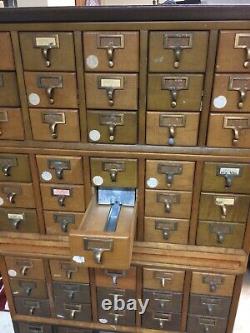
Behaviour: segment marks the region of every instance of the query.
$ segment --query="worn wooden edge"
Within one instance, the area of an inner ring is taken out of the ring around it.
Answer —
[[[221,248],[195,246],[191,245],[184,245],[142,242],[135,242],[133,248],[132,265],[159,267],[193,270],[223,272],[230,274],[243,274],[246,270],[248,257],[246,253],[242,250],[225,249]],[[48,258],[58,258],[71,259],[69,243],[65,237],[55,242],[55,237],[39,235],[31,235],[26,238],[22,237],[13,236],[9,233],[5,233],[6,237],[2,235],[0,238],[0,255],[6,255]]]

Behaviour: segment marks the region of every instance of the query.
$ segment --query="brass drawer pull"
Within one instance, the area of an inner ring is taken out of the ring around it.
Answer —
[[[225,240],[225,236],[233,233],[232,227],[229,225],[223,225],[217,222],[215,223],[217,224],[211,224],[209,225],[209,229],[210,233],[215,233],[217,237],[217,243],[219,244],[223,244]]]
[[[59,224],[61,228],[62,232],[67,233],[69,225],[75,224],[75,216],[72,214],[53,214],[53,216],[55,223],[59,223]]]
[[[9,186],[7,187],[3,187],[1,188],[2,192],[6,194],[7,199],[10,204],[15,204],[16,202],[16,196],[21,194],[22,192],[22,191],[21,187],[15,187]]]
[[[28,331],[28,333],[44,333],[44,331],[43,327],[39,326],[29,326]]]
[[[0,165],[3,175],[7,177],[11,176],[11,169],[12,167],[16,167],[18,164],[17,159],[15,158],[7,158],[1,157],[0,160]]]
[[[111,68],[115,67],[114,66],[115,49],[123,49],[124,47],[124,35],[108,35],[104,34],[106,35],[99,35],[97,41],[97,47],[100,49],[105,49],[107,50],[108,66]]]
[[[117,125],[118,126],[123,126],[124,124],[124,114],[109,114],[103,115],[104,114],[100,115],[100,124],[102,125],[106,125],[108,126],[109,136],[109,141],[114,141],[115,139],[115,134]]]
[[[62,263],[61,266],[61,270],[64,271],[67,279],[70,280],[72,279],[74,273],[77,273],[78,269],[77,267],[72,267],[74,266],[68,263]]]
[[[108,171],[110,175],[111,182],[116,182],[117,180],[118,171],[119,172],[124,172],[126,168],[124,162],[103,162],[102,167],[103,171]]]
[[[115,100],[114,102],[115,95],[115,91],[124,89],[124,77],[106,77],[100,76],[96,79],[98,79],[98,89],[105,89],[107,94],[108,102],[110,106],[114,106]]]
[[[242,168],[237,166],[230,166],[226,165],[228,166],[218,166],[216,172],[217,176],[221,176],[224,177],[225,181],[225,187],[226,189],[230,189],[232,186],[233,181],[234,177],[240,177],[242,173]]]
[[[58,137],[58,125],[61,124],[66,124],[66,120],[65,113],[43,113],[42,116],[42,122],[48,124],[49,124],[49,128],[51,135],[51,136],[53,139],[57,139]]]
[[[84,249],[88,251],[92,251],[93,253],[93,257],[96,264],[102,264],[103,254],[105,252],[109,252],[113,250],[113,240],[111,239],[92,239],[86,238],[82,241],[84,241]]]
[[[57,197],[58,205],[61,207],[65,207],[66,203],[65,205],[66,198],[71,197],[72,195],[72,189],[66,189],[56,188],[52,188],[51,191],[51,195]]]
[[[171,193],[167,194],[163,193],[157,193],[157,202],[159,203],[163,203],[165,206],[165,212],[167,213],[171,213],[172,205],[175,204],[179,204],[180,202],[180,194]]]
[[[231,129],[233,132],[233,136],[232,143],[233,145],[237,145],[239,143],[240,137],[240,130],[245,129],[250,129],[250,116],[240,117],[235,117],[229,116],[231,117],[226,116],[225,118],[224,116],[224,122],[223,127],[226,129]]]
[[[82,306],[79,304],[72,305],[70,304],[65,304],[64,307],[65,311],[69,311],[70,315],[70,319],[75,319],[77,313],[80,313],[82,310]]]
[[[170,187],[171,189],[175,174],[176,175],[181,175],[183,170],[183,169],[182,165],[172,165],[162,164],[158,164],[158,168],[157,169],[158,173],[167,175],[166,176],[166,182],[169,189]]]
[[[229,91],[238,91],[239,95],[238,105],[237,103],[237,105],[239,109],[242,109],[247,98],[247,94],[250,89],[250,77],[248,76],[243,75],[239,76],[230,76],[229,83]]]
[[[40,89],[41,88],[45,89],[46,94],[48,98],[50,104],[54,104],[55,101],[54,100],[55,89],[59,89],[58,88],[62,89],[63,87],[63,77],[61,76],[43,76],[45,77],[40,76],[38,79],[37,85]]]
[[[178,227],[178,223],[176,222],[169,222],[160,220],[156,220],[155,223],[155,230],[161,230],[162,232],[162,236],[165,241],[169,240],[171,232],[173,232],[177,231]]]
[[[223,284],[224,282],[224,278],[220,276],[214,276],[206,275],[202,277],[202,283],[210,285],[209,286],[209,288],[210,292],[216,292],[219,286]]]
[[[14,214],[8,213],[8,222],[12,225],[15,230],[18,230],[19,227],[22,222],[24,222],[25,218],[24,217],[24,213],[20,214]]]
[[[127,273],[126,271],[119,271],[109,270],[105,270],[105,273],[107,276],[112,278],[112,285],[115,286],[116,286],[118,282],[118,278],[126,277]]]
[[[175,145],[176,132],[176,128],[185,127],[186,123],[186,116],[184,115],[166,115],[162,114],[164,115],[160,115],[159,120],[159,126],[162,127],[167,127],[169,132],[167,143],[171,146]]]
[[[154,278],[157,279],[159,279],[161,284],[161,287],[164,288],[166,287],[167,283],[171,283],[173,281],[174,275],[175,274],[171,273],[165,272],[167,273],[161,272],[155,272],[154,274]]]
[[[27,266],[23,266],[21,269],[21,274],[22,276],[26,276],[28,271],[31,267],[31,265],[25,265]]]
[[[189,81],[188,77],[180,77],[171,76],[167,77],[163,77],[162,79],[161,88],[163,90],[168,90],[170,94],[171,98],[171,107],[176,109],[177,105],[178,92],[182,90],[188,90],[189,82]]]
[[[164,43],[163,41],[164,46],[162,46],[166,49],[172,49],[174,54],[174,62],[173,66],[176,70],[180,67],[181,57],[184,49],[191,49],[192,47],[193,41],[193,37],[192,33],[173,33],[169,32],[164,34]]]
[[[51,65],[51,59],[50,61],[51,55],[51,50],[57,48],[59,48],[59,40],[58,35],[54,35],[52,36],[36,36],[33,40],[33,44],[35,48],[40,48],[41,50],[41,54],[45,62],[45,66],[48,67],[52,66]]]
[[[215,197],[215,205],[219,207],[220,207],[221,211],[221,218],[224,219],[227,217],[228,211],[228,207],[233,207],[235,205],[236,199],[235,197]]]
[[[8,115],[7,111],[0,111],[0,123],[4,123],[8,122]],[[3,134],[3,131],[0,126],[0,136],[4,135]]]
[[[56,178],[60,180],[64,179],[63,178],[63,174],[65,170],[71,170],[70,161],[68,160],[48,160],[48,167],[49,169],[53,169],[55,170]]]
[[[241,48],[245,50],[245,60],[243,64],[244,68],[248,68],[250,63],[250,34],[244,33],[237,33],[235,39],[235,48],[237,49]]]

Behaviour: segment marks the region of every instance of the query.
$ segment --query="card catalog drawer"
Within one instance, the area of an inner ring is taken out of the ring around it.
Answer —
[[[165,270],[150,268],[143,268],[143,287],[147,289],[156,289],[160,290],[182,292],[183,290],[184,283],[185,271]]]
[[[25,315],[30,316],[49,317],[51,316],[49,302],[48,300],[32,299],[34,298],[15,297],[14,300],[16,310],[17,314]]]
[[[8,271],[8,275],[11,277],[30,279],[44,280],[45,276],[44,267],[42,259],[36,259],[24,257],[16,257],[6,256],[5,259]]]
[[[2,207],[7,207],[7,208],[11,207],[28,208],[35,208],[35,204],[33,188],[33,184],[19,183],[0,183],[0,196],[2,204]]]
[[[0,212],[0,218],[1,222],[0,227],[0,231],[18,232],[25,233],[39,233],[39,228],[37,216],[36,211],[35,209],[18,209],[14,208],[8,209],[2,209],[1,207]]]
[[[70,282],[87,283],[89,283],[89,276],[88,269],[85,268],[81,266],[79,266],[75,263],[70,261],[64,260],[59,260],[61,259],[57,260],[50,260],[50,268],[53,281],[54,280]]]
[[[30,170],[28,155],[26,155],[0,154],[0,181],[9,181],[14,182],[12,181],[23,182],[27,182],[31,181],[31,177]]]
[[[68,235],[71,230],[76,229],[78,228],[83,219],[84,215],[83,213],[68,212],[54,211],[44,211],[44,216],[46,232],[48,234],[55,234]]]
[[[223,318],[227,318],[228,317],[231,304],[231,298],[229,297],[218,297],[203,295],[199,295],[191,294],[190,298],[189,313],[192,314],[204,316],[214,316]]]
[[[40,298],[44,299],[48,297],[47,288],[45,281],[21,279],[13,278],[11,278],[10,281],[11,289],[14,296],[28,297],[35,298]]]
[[[13,53],[12,45],[11,41],[11,37],[9,32],[1,32],[0,35],[0,52],[1,56],[0,63],[0,70],[14,70],[15,68]]]
[[[148,328],[151,329],[161,330],[165,332],[168,331],[179,331],[180,329],[181,316],[180,314],[168,313],[163,313],[152,311],[145,311],[147,312],[143,315],[142,322],[142,327]]]
[[[136,288],[136,267],[132,267],[128,270],[117,270],[105,269],[107,270],[100,269],[96,269],[95,272],[95,283],[97,287],[117,288],[126,289],[130,289],[135,290]]]
[[[182,300],[183,294],[181,293],[175,293],[173,292],[169,293],[165,293],[153,290],[148,289],[144,289],[143,293],[143,297],[144,301],[149,298],[149,305],[147,309],[147,311],[153,311],[163,313],[168,312],[181,313],[182,304]]]
[[[19,330],[16,332],[16,330],[14,331],[17,333],[53,333],[52,328],[52,326],[46,324],[28,323],[20,323],[20,322],[16,325],[18,325]],[[14,322],[14,324],[15,330],[16,328],[16,326]]]
[[[53,282],[53,289],[54,297],[59,299],[57,300],[60,301],[61,299],[61,303],[89,303],[91,302],[90,297],[90,288],[89,284],[63,283],[65,282]]]
[[[24,132],[22,116],[21,109],[17,108],[0,108],[0,140],[24,140]]]
[[[1,71],[0,74],[0,106],[7,107],[16,107],[20,105],[19,95],[18,90],[16,73],[14,72],[5,72]]]
[[[69,302],[71,303],[62,302],[61,299],[56,297],[55,300],[55,309],[56,317],[62,319],[72,320],[79,321],[86,321],[90,322],[92,318],[91,311],[91,305],[89,304],[75,303]]]
[[[224,318],[210,317],[193,316],[195,315],[188,317],[187,332],[190,333],[202,333],[206,332],[217,333],[224,333],[226,332],[227,324],[227,319]]]

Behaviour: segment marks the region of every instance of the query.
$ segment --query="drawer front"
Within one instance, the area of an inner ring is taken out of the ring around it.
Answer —
[[[156,218],[146,217],[144,221],[144,241],[149,242],[164,242],[178,244],[187,244],[188,240],[189,228],[189,220],[177,219],[172,219]]]
[[[85,67],[86,71],[99,71],[104,72],[106,71],[135,72],[139,71],[139,32],[129,31],[99,31],[97,32],[84,32],[83,37],[84,49]]]
[[[30,208],[35,208],[35,206],[33,188],[32,184],[20,183],[0,183],[0,194],[2,205],[3,207],[7,207],[7,208],[11,207]]]
[[[216,68],[217,72],[249,72],[249,64],[250,60],[248,56],[248,51],[250,48],[250,30],[229,31],[220,31],[219,46],[218,51]]]
[[[199,219],[202,220],[218,221],[225,222],[223,221],[236,222],[241,222],[245,223],[247,220],[250,201],[250,197],[245,195],[232,194],[232,195],[228,194],[206,193],[201,193]]]
[[[91,302],[90,297],[90,288],[88,284],[77,284],[67,283],[57,282],[53,282],[53,289],[54,297],[59,299],[60,297],[62,304],[63,302],[74,303],[80,303],[84,302],[85,303],[89,303]]]
[[[215,74],[214,87],[212,101],[212,111],[216,111],[244,112],[250,112],[250,74]]]
[[[36,158],[41,182],[52,183],[62,183],[83,184],[83,170],[82,161],[81,157],[65,156],[58,156],[50,155],[52,156],[41,155],[37,155]]]
[[[25,72],[24,75],[25,80],[28,103],[30,107],[68,108],[78,108],[77,98],[77,94],[76,73],[64,73],[60,72],[56,73],[48,72]]]
[[[103,143],[122,144],[135,144],[137,141],[137,116],[136,112],[124,112],[114,111],[110,112],[106,111],[88,111],[88,130],[89,142]]]
[[[197,74],[171,74],[167,75],[157,74],[150,74],[148,77],[148,110],[173,110],[177,109],[179,111],[200,111],[202,97],[203,81],[203,75]]]
[[[16,74],[15,72],[1,72],[0,75],[0,106],[9,107],[16,107],[20,105],[19,95],[18,90]]]
[[[208,32],[202,31],[197,32],[195,31],[159,31],[150,33],[149,64],[149,70],[152,72],[204,72],[206,67],[208,36]]]
[[[250,115],[237,113],[238,114],[210,114],[209,128],[208,133],[207,145],[215,147],[227,147],[250,148]]]
[[[31,181],[31,177],[29,163],[28,155],[20,155],[4,154],[0,154],[0,170],[1,168],[0,177],[0,181],[10,181],[27,182]]]
[[[91,173],[92,181],[95,186],[120,187],[124,187],[137,188],[137,160],[121,159],[123,160],[111,159],[95,158],[91,158]]]
[[[203,191],[230,192],[247,194],[250,193],[250,164],[238,164],[218,163],[214,163],[206,162],[204,168],[202,189]]]
[[[51,314],[50,311],[49,301],[47,300],[34,299],[19,297],[15,297],[14,300],[16,311],[18,314],[31,316],[50,317]]]
[[[74,49],[73,34],[70,32],[23,32],[19,34],[20,40],[23,64],[25,70],[56,71],[75,71],[75,60]]]
[[[184,296],[180,293],[166,293],[158,292],[154,290],[144,289],[143,294],[143,298],[144,300],[149,299],[149,305],[147,309],[147,311],[151,311],[163,313],[165,312],[169,312],[173,311],[175,313],[181,313],[182,301],[182,297]]]
[[[79,321],[91,321],[92,317],[91,312],[91,304],[73,303],[69,302],[71,303],[62,302],[61,299],[56,297],[55,300],[55,307],[56,317],[62,319],[74,320]]]
[[[108,270],[96,269],[95,272],[95,280],[96,286],[100,287],[117,288],[126,289],[130,289],[135,290],[136,288],[136,267],[132,267],[127,271],[112,270],[106,269]]]
[[[79,185],[73,185],[65,186],[54,184],[52,185],[42,184],[40,185],[43,204],[44,209],[53,210],[58,210],[71,211],[82,212],[85,210],[84,187]]]
[[[32,209],[22,209],[24,210],[16,209],[0,209],[0,218],[1,222],[0,227],[0,231],[18,232],[29,233],[38,233],[39,231],[38,219],[37,218],[36,210]]]
[[[48,234],[59,234],[64,235],[68,234],[71,230],[74,230],[78,228],[83,219],[84,214],[82,213],[65,212],[57,211],[44,211],[44,216],[46,232]]]
[[[196,146],[197,142],[198,135],[199,117],[198,113],[181,113],[175,114],[171,113],[147,112],[147,122],[146,143],[153,145],[176,146]]]
[[[85,74],[86,94],[86,98],[87,108],[92,109],[101,109],[136,110],[138,107],[138,74],[92,74],[88,73]]]
[[[56,328],[56,332],[59,333],[91,333],[94,331],[86,329],[81,329],[69,327],[64,327],[60,326]]]
[[[30,323],[18,323],[19,329],[18,333],[53,333],[52,328],[52,326],[44,324]]]
[[[235,276],[231,275],[215,274],[195,272],[193,272],[192,279],[191,292],[195,294],[200,294],[224,296],[232,296],[233,290],[234,288]]]
[[[50,260],[50,269],[52,277],[53,280],[64,281],[68,282],[89,283],[89,276],[88,269],[81,267],[83,266],[78,266],[72,262],[63,260]]]
[[[172,161],[152,160],[147,160],[146,165],[146,187],[149,188],[163,189],[184,190],[192,190],[193,184],[194,173],[195,163],[193,162]]]
[[[24,140],[24,133],[22,116],[21,109],[17,108],[0,108],[0,140]]]
[[[21,279],[12,278],[10,279],[11,289],[14,296],[28,297],[35,298],[40,298],[44,299],[48,297],[47,288],[47,287],[44,281],[35,280],[31,280]]]
[[[12,45],[11,41],[11,37],[9,32],[1,32],[0,35],[0,52],[1,56],[0,65],[0,70],[14,70],[15,68],[13,53]]]
[[[102,303],[104,299],[110,299],[114,305],[115,299],[115,298],[120,299],[124,299],[122,300],[127,301],[130,299],[135,298],[136,295],[134,290],[125,289],[109,288],[104,288],[98,287],[97,290],[97,298],[98,306],[101,310],[102,306]]]
[[[213,316],[217,317],[226,318],[228,317],[231,303],[231,298],[229,297],[214,297],[203,295],[199,295],[191,294],[190,298],[189,313],[192,314],[204,316]]]
[[[13,257],[7,256],[6,255],[5,260],[7,266],[8,272],[9,277],[13,277],[25,279],[31,279],[44,280],[45,278],[45,273],[43,263],[44,262],[40,259],[35,259],[19,257]]]
[[[178,271],[162,270],[158,269],[144,268],[143,271],[143,287],[147,289],[169,290],[170,291],[182,292],[183,290],[184,281],[185,273],[184,271]]]
[[[188,219],[190,216],[191,210],[192,196],[192,192],[176,191],[168,191],[150,190],[146,190],[145,203],[145,215],[151,217],[149,216],[166,217],[181,218]]]
[[[150,311],[146,311],[142,318],[142,327],[159,330],[166,331],[167,330],[175,331],[179,331],[180,329],[181,316],[180,314],[168,313],[161,313]]]
[[[227,319],[222,318],[210,317],[193,316],[189,316],[188,321],[187,332],[190,333],[202,333],[206,332],[217,333],[224,333],[226,332],[227,324]]]
[[[101,323],[103,323],[111,325],[133,326],[135,326],[135,311],[122,310],[120,311],[106,311],[99,308],[98,311],[98,321]]]
[[[29,109],[32,129],[33,140],[50,141],[66,141],[73,142],[80,141],[80,134],[79,119],[78,110],[69,110],[61,109],[55,110],[51,109],[47,110],[39,109]]]
[[[245,232],[246,226],[242,223],[216,222],[204,221],[200,221],[198,225],[198,229],[196,243],[197,245],[208,246],[216,246],[228,248],[242,248]]]

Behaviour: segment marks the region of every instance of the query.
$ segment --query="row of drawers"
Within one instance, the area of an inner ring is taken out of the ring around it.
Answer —
[[[149,33],[149,71],[156,72],[168,71],[175,72],[204,72],[206,67],[208,41],[209,33],[205,31],[153,31]],[[133,31],[99,31],[95,32],[83,32],[83,52],[86,71],[104,71],[133,72],[139,71],[139,32]],[[75,66],[74,38],[72,32],[21,32],[19,34],[23,65],[25,70],[40,70],[75,71]],[[248,72],[249,66],[249,61],[248,54],[250,35],[249,31],[220,31],[217,61],[217,71],[222,72],[228,72],[232,71],[241,72]],[[10,70],[14,69],[14,60],[10,36],[9,32],[1,32],[0,35],[2,57],[0,63],[0,70]],[[126,61],[128,56],[130,61]]]

